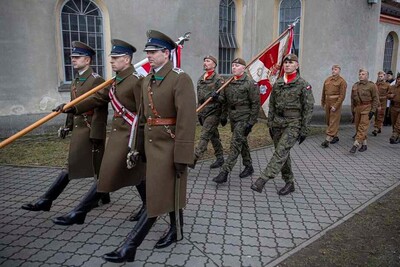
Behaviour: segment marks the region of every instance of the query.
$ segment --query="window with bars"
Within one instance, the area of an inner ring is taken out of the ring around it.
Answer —
[[[283,0],[280,2],[279,15],[279,32],[280,34],[286,30],[290,24],[294,22],[297,18],[301,16],[301,1],[299,0]],[[294,37],[293,47],[294,53],[299,56],[299,48],[300,26],[300,21],[299,21],[294,28],[294,34],[293,39]]]
[[[383,70],[386,72],[387,72],[392,69],[393,50],[394,48],[394,38],[392,33],[389,33],[387,37],[385,42],[383,66]]]
[[[72,48],[71,46],[73,41],[80,41],[86,43],[96,51],[96,55],[92,59],[91,65],[96,73],[104,77],[104,65],[103,18],[100,10],[94,2],[89,0],[67,0],[61,8],[61,29],[63,49],[64,79],[64,83],[70,83],[73,78],[73,67],[71,64],[70,56]]]
[[[233,0],[221,0],[219,8],[219,53],[218,58],[219,74],[231,74],[231,63],[234,58],[235,51],[237,47],[237,43],[235,34],[236,28],[236,19],[235,4]]]

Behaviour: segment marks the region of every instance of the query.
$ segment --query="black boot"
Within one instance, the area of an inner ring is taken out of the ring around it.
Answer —
[[[367,145],[362,145],[358,151],[361,152],[363,152],[367,150]]]
[[[108,193],[102,193],[103,195],[101,198],[102,205],[103,204],[109,204],[111,200],[110,198],[110,194]]]
[[[286,195],[290,193],[295,191],[294,183],[292,182],[288,182],[283,188],[278,191],[278,195]]]
[[[177,235],[177,230],[175,218],[175,213],[174,211],[169,213],[170,221],[170,226],[168,232],[156,243],[155,248],[164,248],[169,246],[173,243],[181,240],[182,239],[178,240]],[[179,215],[181,229],[180,227],[180,229],[182,238],[183,238],[183,213],[181,208],[179,211],[180,217]]]
[[[253,166],[251,165],[247,166],[245,168],[239,175],[240,178],[244,178],[249,176],[253,174],[254,172]]]
[[[337,136],[333,137],[333,138],[330,142],[331,144],[335,144],[335,143],[339,142],[339,138],[340,137]]]
[[[95,182],[81,201],[72,211],[67,214],[63,216],[52,219],[53,223],[60,225],[64,225],[83,224],[85,220],[87,213],[97,206],[99,201],[106,193],[101,193],[97,192],[97,183]]]
[[[353,154],[356,153],[358,147],[355,145],[353,145],[349,152]]]
[[[222,156],[221,158],[217,158],[215,162],[210,165],[211,170],[212,169],[221,167],[224,163],[224,159]]]
[[[64,171],[62,171],[57,178],[43,196],[42,196],[34,202],[32,203],[28,203],[21,206],[22,209],[33,211],[49,211],[51,207],[52,203],[62,192],[68,184],[69,183],[68,172]]]
[[[145,210],[140,217],[138,221],[124,243],[119,249],[109,253],[103,255],[103,259],[110,262],[120,263],[125,262],[134,262],[137,248],[143,241],[150,230],[152,226],[156,221],[157,217],[149,218],[147,217],[147,213]]]
[[[376,129],[372,131],[372,134],[375,136],[377,136],[378,132]]]
[[[328,148],[329,146],[329,141],[326,140],[322,142],[321,145],[323,148]]]
[[[227,182],[227,178],[229,173],[226,171],[221,171],[214,179],[213,177],[213,181],[219,184]]]
[[[145,181],[143,181],[138,185],[136,187],[142,201],[142,205],[138,212],[136,214],[132,215],[127,219],[130,221],[138,221],[139,219],[146,210],[146,188]]]
[[[262,179],[264,178],[259,177],[254,184],[251,185],[251,189],[259,193],[261,193],[267,181],[268,180]]]

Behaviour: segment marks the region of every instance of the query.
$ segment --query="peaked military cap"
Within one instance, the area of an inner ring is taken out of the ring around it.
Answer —
[[[298,57],[294,54],[288,54],[284,57],[283,61],[294,61],[298,62]]]
[[[164,34],[158,31],[154,30],[148,30],[146,34],[148,38],[144,51],[150,51],[167,49],[171,51],[177,47],[177,45],[171,38]]]
[[[232,61],[232,65],[234,63],[236,63],[246,66],[246,63],[244,59],[240,58],[236,58]]]
[[[217,60],[214,56],[210,55],[208,55],[204,57],[203,60],[208,59],[212,60],[217,66]]]
[[[115,57],[117,57],[127,55],[132,56],[135,51],[136,53],[136,48],[130,44],[124,41],[117,39],[112,39],[111,41],[112,45],[112,49],[110,55],[110,56]]]
[[[78,41],[73,41],[72,44],[72,51],[70,56],[73,57],[89,56],[90,57],[96,54],[94,50],[89,46],[82,42]]]

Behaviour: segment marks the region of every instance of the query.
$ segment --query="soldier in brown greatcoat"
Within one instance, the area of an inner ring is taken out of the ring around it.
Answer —
[[[177,223],[183,224],[181,209],[186,205],[187,165],[193,163],[194,157],[194,141],[196,118],[196,104],[193,83],[189,76],[180,69],[174,68],[169,60],[172,50],[176,48],[176,44],[167,36],[157,31],[151,30],[147,32],[148,40],[145,48],[152,70],[142,83],[143,115],[146,121],[145,132],[145,150],[147,161],[146,175],[147,201],[147,211],[141,217],[121,247],[113,252],[105,254],[103,258],[108,261],[117,262],[134,261],[137,248],[142,242],[157,218],[156,217],[169,212],[171,224],[168,232],[156,243],[156,249],[168,246],[174,242],[178,241],[178,234],[182,236],[182,232],[178,233]],[[177,205],[180,212],[175,213],[175,199],[179,196]],[[175,193],[175,183],[179,184],[179,190]],[[179,219],[174,216],[180,214]]]
[[[103,89],[66,111],[80,114],[95,107],[107,107],[110,101],[114,110],[111,130],[100,169],[98,183],[91,188],[83,200],[70,212],[63,216],[53,219],[54,223],[61,225],[81,224],[84,222],[86,215],[90,210],[91,203],[105,192],[112,192],[126,186],[136,185],[138,191],[142,200],[145,200],[145,187],[142,181],[145,177],[145,163],[138,161],[136,168],[128,169],[126,161],[129,150],[129,140],[131,132],[132,118],[135,118],[139,106],[140,98],[141,77],[136,73],[131,63],[133,54],[136,50],[132,45],[120,40],[114,39],[112,42],[113,47],[110,55],[112,68],[116,73],[115,79],[111,87]],[[139,212],[139,214],[145,210],[145,202]],[[138,220],[138,216],[135,217],[131,220]]]
[[[386,75],[384,71],[379,71],[378,74],[378,78],[376,84],[378,90],[379,104],[377,111],[377,114],[375,114],[374,129],[372,133],[375,137],[379,133],[381,133],[381,129],[383,125],[385,112],[387,101],[387,97],[390,85],[385,79]]]
[[[97,176],[103,154],[106,135],[107,113],[107,107],[99,107],[87,111],[79,115],[68,114],[66,126],[58,131],[61,138],[65,138],[69,131],[73,131],[70,143],[68,159],[68,171],[62,171],[58,177],[46,192],[46,193],[33,203],[23,204],[22,209],[34,211],[46,211],[50,210],[52,203],[63,191],[71,179],[83,178]],[[77,72],[77,75],[71,84],[71,100],[85,93],[91,89],[104,82],[103,78],[92,70],[90,66],[92,56],[96,54],[92,48],[81,42],[76,41],[72,43],[71,63]],[[101,198],[103,205],[110,202],[109,194],[102,194],[92,206],[97,206]]]
[[[328,147],[330,143],[333,144],[338,142],[339,140],[338,134],[341,115],[342,104],[345,98],[347,85],[346,81],[340,76],[341,69],[339,65],[332,65],[332,76],[328,77],[325,81],[323,87],[321,102],[321,106],[325,109],[327,129],[326,130],[326,137],[325,141],[320,145],[323,147]]]
[[[395,144],[400,142],[400,73],[397,73],[396,81],[395,85],[390,86],[388,97],[391,101],[391,119],[393,131],[389,141],[390,141],[391,144]]]
[[[372,82],[368,80],[369,75],[368,71],[364,69],[359,69],[359,82],[357,82],[353,85],[351,95],[351,107],[356,128],[356,133],[355,140],[351,149],[349,153],[355,153],[359,147],[360,152],[367,151],[367,133],[370,121],[374,115],[379,103],[376,85]]]

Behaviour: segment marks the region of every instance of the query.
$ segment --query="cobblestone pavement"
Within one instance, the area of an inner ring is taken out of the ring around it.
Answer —
[[[324,137],[320,136],[310,137],[301,145],[292,150],[293,166],[296,179],[296,190],[292,195],[280,197],[276,193],[284,184],[280,178],[268,182],[262,195],[250,190],[251,179],[237,177],[243,168],[240,161],[230,175],[228,183],[218,186],[210,180],[218,174],[218,170],[209,170],[210,161],[200,162],[190,173],[188,188],[188,204],[184,214],[184,239],[170,247],[156,250],[152,248],[168,226],[166,217],[160,218],[138,250],[135,263],[118,265],[105,262],[100,256],[117,248],[133,227],[133,223],[125,219],[141,204],[134,188],[127,188],[111,194],[112,204],[103,205],[88,214],[85,224],[66,227],[52,224],[51,218],[61,215],[71,210],[91,185],[92,179],[74,180],[54,203],[50,212],[32,212],[19,209],[22,204],[36,199],[48,188],[60,170],[56,168],[0,166],[0,266],[191,266],[264,266],[274,264],[319,235],[328,228],[340,223],[355,210],[369,202],[399,181],[400,145],[390,145],[388,141],[391,129],[386,126],[378,137],[369,136],[368,151],[352,155],[348,152],[352,144],[353,128],[346,128],[340,132],[340,142],[324,149],[319,146]],[[252,151],[255,171],[252,180],[256,179],[271,157],[273,149],[270,147]]]

